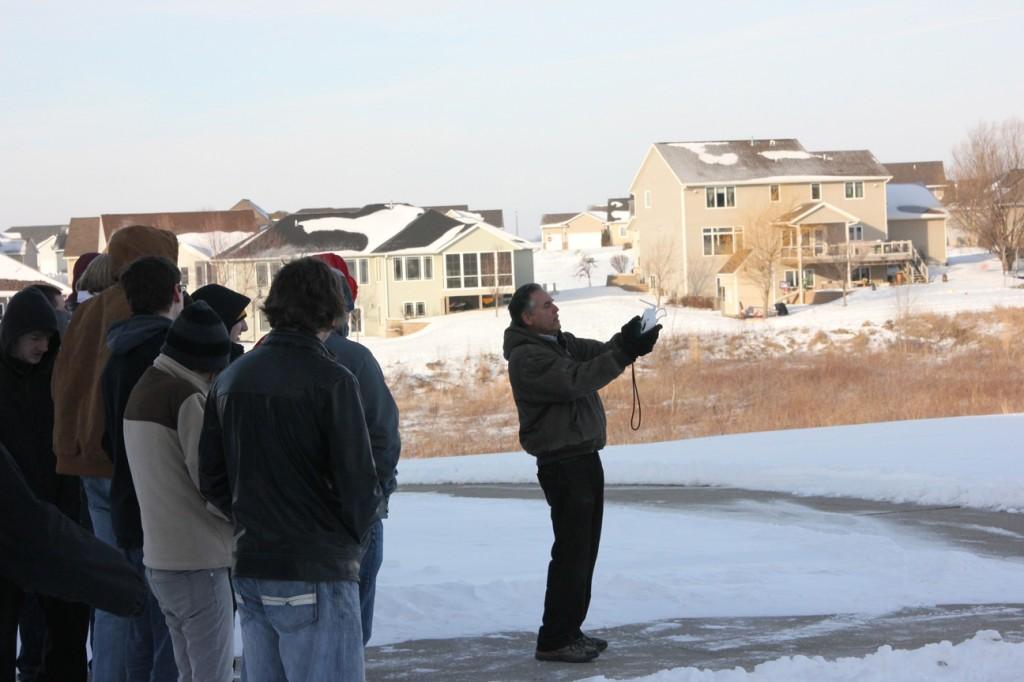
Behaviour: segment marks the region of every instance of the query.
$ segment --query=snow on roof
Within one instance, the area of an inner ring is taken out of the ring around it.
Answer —
[[[466,210],[450,209],[444,214],[465,224],[472,224],[486,222],[483,216],[479,213]]]
[[[15,254],[19,255],[24,253],[26,248],[26,241],[22,239],[13,236],[9,233],[2,233],[0,236],[0,253],[7,254]]]
[[[70,288],[65,284],[49,277],[39,271],[5,255],[0,254],[0,280],[10,280],[24,282],[27,284],[34,283],[43,283],[50,284],[58,288],[65,293],[70,293]]]
[[[809,159],[813,157],[811,153],[801,150],[769,150],[765,151],[759,152],[760,155],[770,160],[775,161],[786,159]]]
[[[338,217],[325,217],[304,219],[297,217],[296,224],[307,234],[323,231],[341,231],[366,235],[368,244],[360,251],[371,252],[406,228],[411,222],[424,213],[423,208],[402,204],[395,204],[356,218]]]
[[[723,154],[715,154],[708,152],[706,148],[710,146],[727,146],[728,142],[705,142],[703,143],[669,143],[669,146],[683,148],[696,154],[701,162],[712,165],[725,165],[730,166],[736,164],[738,160],[737,154],[731,152],[727,152]]]
[[[925,186],[915,183],[890,183],[886,185],[887,207],[887,220],[902,220],[943,218],[948,216],[940,201]]]
[[[215,231],[211,232],[201,232],[185,233],[177,235],[179,244],[190,247],[204,256],[210,258],[248,238],[252,237],[254,233],[246,231]]]

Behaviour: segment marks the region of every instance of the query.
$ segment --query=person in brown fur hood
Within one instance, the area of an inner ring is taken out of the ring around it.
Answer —
[[[110,479],[113,469],[112,460],[103,446],[106,418],[101,392],[101,377],[110,355],[106,335],[111,326],[131,317],[131,310],[123,289],[116,280],[131,262],[145,256],[163,256],[177,263],[178,249],[177,238],[172,232],[147,226],[128,226],[117,231],[110,237],[107,253],[115,284],[79,305],[62,340],[53,370],[52,389],[54,412],[53,446],[59,473],[81,476],[95,535],[106,544],[117,546],[110,511]],[[128,620],[97,609],[94,622],[92,675],[95,680],[121,679],[124,669]]]

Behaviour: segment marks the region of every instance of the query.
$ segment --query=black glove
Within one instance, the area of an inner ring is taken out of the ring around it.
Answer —
[[[653,349],[659,337],[662,324],[657,324],[656,326],[642,334],[637,341],[637,347],[638,349],[637,356],[643,356],[649,354]]]
[[[629,357],[632,362],[640,355],[642,331],[642,322],[640,316],[635,316],[631,320],[621,327],[621,343],[624,351]]]

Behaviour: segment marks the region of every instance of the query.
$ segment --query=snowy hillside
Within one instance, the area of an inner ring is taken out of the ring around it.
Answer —
[[[724,317],[717,312],[669,306],[664,324],[665,333],[679,335],[749,334],[753,335],[807,337],[819,330],[854,329],[868,323],[879,326],[899,317],[928,313],[955,314],[959,312],[988,310],[998,306],[1024,307],[1024,288],[1015,288],[1022,281],[1003,277],[998,260],[985,252],[956,249],[948,267],[931,267],[933,281],[929,284],[854,290],[845,308],[840,300],[821,305],[790,306],[791,315],[760,320],[741,320]],[[598,286],[613,271],[607,261],[622,250],[610,247],[591,252],[598,262],[591,288],[573,276],[579,256],[569,253],[536,252],[535,273],[536,281],[556,285],[562,327],[582,337],[607,338],[632,316],[641,312],[650,295],[626,292],[619,288]],[[509,325],[506,310],[498,309],[426,318],[429,327],[409,336],[387,339],[368,337],[360,338],[385,366],[400,364],[415,371],[431,361],[445,360],[461,361],[488,353],[500,358],[503,331]],[[944,273],[949,281],[941,281]]]

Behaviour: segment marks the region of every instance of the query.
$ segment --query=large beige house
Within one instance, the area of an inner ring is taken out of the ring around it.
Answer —
[[[505,305],[517,286],[533,281],[533,245],[484,221],[480,215],[462,207],[444,211],[402,204],[373,204],[360,209],[306,210],[286,216],[267,230],[223,252],[214,259],[220,283],[246,294],[253,300],[248,335],[242,339],[253,342],[271,329],[260,310],[275,274],[287,261],[328,251],[344,257],[359,287],[352,323],[352,332],[380,336],[405,333],[420,318],[455,312]]]
[[[629,186],[635,203],[631,227],[638,233],[638,270],[648,284],[671,297],[694,296],[715,299],[726,314],[761,313],[766,288],[770,302],[809,300],[808,292],[852,282],[912,281],[927,277],[927,259],[945,260],[944,245],[940,255],[925,250],[934,242],[928,238],[929,220],[910,221],[897,237],[890,233],[886,186],[891,174],[868,150],[809,152],[796,139],[653,143]]]

